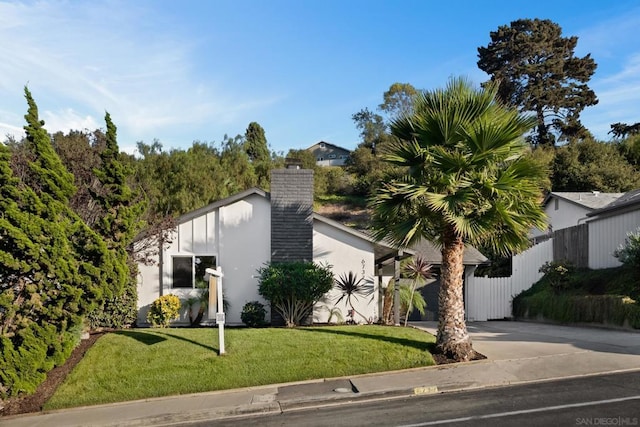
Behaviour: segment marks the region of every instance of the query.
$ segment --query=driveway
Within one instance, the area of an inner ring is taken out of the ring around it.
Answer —
[[[630,355],[640,356],[640,331],[616,330],[592,327],[565,326],[541,323],[514,321],[489,321],[485,322],[469,322],[467,326],[472,339],[474,349],[492,360],[520,359],[549,356],[562,356],[577,355],[591,352],[603,355],[620,356],[624,359]],[[437,322],[410,322],[415,326],[426,330],[435,335],[437,331]],[[638,359],[638,368],[640,368],[640,359]]]

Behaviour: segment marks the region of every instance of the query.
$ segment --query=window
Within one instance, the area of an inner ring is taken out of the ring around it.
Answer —
[[[560,200],[556,199],[554,201],[554,210],[558,210],[559,208],[559,201]]]
[[[335,159],[336,157],[336,155],[334,154],[330,154],[329,157],[331,159]]]
[[[185,256],[173,256],[173,288],[194,288],[196,280],[203,280],[205,275],[205,270],[208,268],[216,268],[216,257],[211,255],[189,255]]]

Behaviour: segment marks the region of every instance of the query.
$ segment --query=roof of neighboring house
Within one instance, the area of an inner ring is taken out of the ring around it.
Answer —
[[[320,142],[314,144],[306,149],[308,151],[315,151],[319,149],[326,150],[335,150],[342,151],[346,153],[350,153],[351,150],[349,150],[339,146],[323,141],[318,141]]]
[[[604,193],[596,191],[589,192],[552,192],[547,195],[543,203],[543,207],[547,205],[551,198],[555,197],[585,208],[589,210],[600,209],[610,204],[620,198],[625,193]]]
[[[430,264],[439,265],[442,263],[442,257],[441,250],[433,243],[422,238],[419,242],[411,246],[412,250]],[[486,263],[490,261],[474,247],[470,245],[466,245],[464,250],[463,261],[463,265],[478,265]]]
[[[635,205],[640,204],[640,189],[636,189],[625,193],[608,205],[601,208],[593,211],[587,214],[587,216],[594,216],[619,210],[631,207]]]

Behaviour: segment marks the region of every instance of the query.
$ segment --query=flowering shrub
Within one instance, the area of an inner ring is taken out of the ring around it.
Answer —
[[[574,267],[569,263],[564,263],[557,261],[550,262],[546,262],[539,270],[549,282],[553,290],[557,292],[565,290],[569,287],[571,274],[574,272]]]
[[[175,295],[163,295],[156,299],[152,304],[147,315],[147,320],[155,327],[159,327],[164,328],[168,327],[171,321],[177,319],[179,316],[179,312],[181,305],[180,299]]]

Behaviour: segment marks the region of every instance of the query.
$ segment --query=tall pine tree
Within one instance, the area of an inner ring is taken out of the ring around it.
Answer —
[[[499,82],[499,98],[509,105],[517,106],[522,111],[534,112],[538,122],[533,141],[536,145],[555,145],[555,136],[550,130],[554,129],[561,139],[582,138],[588,136],[588,131],[580,124],[579,115],[585,107],[597,104],[596,94],[586,85],[596,70],[596,64],[589,54],[581,58],[573,55],[578,41],[578,37],[563,37],[561,26],[549,20],[533,19],[521,19],[511,22],[510,26],[501,26],[495,31],[490,33],[491,41],[487,46],[478,48],[478,67],[491,76],[491,81]]]

